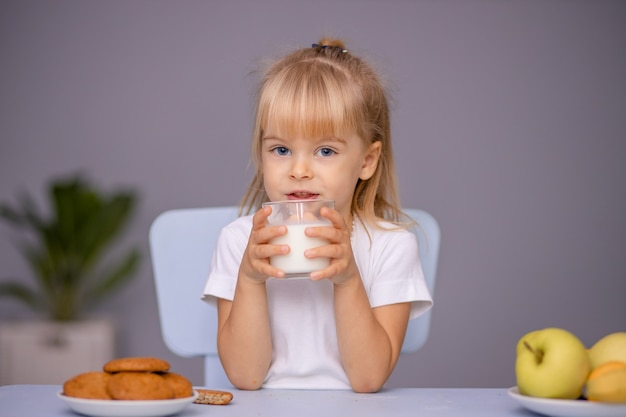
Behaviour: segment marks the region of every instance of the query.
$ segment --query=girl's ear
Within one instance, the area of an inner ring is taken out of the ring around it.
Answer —
[[[379,140],[370,144],[364,155],[361,171],[359,178],[362,180],[367,180],[372,177],[372,176],[376,170],[379,160],[382,148],[382,144]]]

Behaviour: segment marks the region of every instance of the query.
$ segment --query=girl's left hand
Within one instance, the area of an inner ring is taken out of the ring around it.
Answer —
[[[333,226],[323,226],[309,227],[305,230],[305,234],[310,237],[321,238],[329,241],[329,244],[305,251],[306,258],[327,257],[331,258],[330,264],[327,268],[317,271],[312,272],[309,277],[314,280],[328,279],[336,285],[341,285],[355,277],[359,278],[359,273],[358,268],[354,259],[351,243],[351,239],[352,225],[347,225],[342,215],[336,210],[325,207],[321,209],[321,216],[329,220]]]

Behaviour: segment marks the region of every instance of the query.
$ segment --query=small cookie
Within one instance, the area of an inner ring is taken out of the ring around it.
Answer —
[[[103,399],[108,400],[112,399],[106,388],[108,380],[112,377],[110,374],[103,372],[88,372],[79,374],[66,381],[63,386],[63,391],[64,395],[71,397],[90,399]]]
[[[165,372],[169,370],[170,364],[165,360],[153,357],[128,357],[126,358],[120,358],[114,359],[108,362],[103,366],[103,370],[110,373],[121,372]]]
[[[174,394],[174,398],[180,398],[189,397],[193,395],[193,388],[191,382],[185,377],[179,374],[171,372],[162,374],[162,376],[165,380],[170,386],[173,390]]]
[[[194,403],[200,404],[221,405],[225,405],[229,404],[233,397],[232,393],[225,391],[221,391],[202,389],[196,389],[198,396]]]
[[[152,400],[171,399],[175,396],[172,388],[161,375],[155,373],[143,372],[119,372],[112,375],[109,379],[107,385],[108,392],[114,400]]]

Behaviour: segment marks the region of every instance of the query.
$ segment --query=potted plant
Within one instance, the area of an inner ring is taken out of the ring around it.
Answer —
[[[0,278],[0,298],[11,297],[27,305],[46,319],[33,323],[12,323],[3,326],[0,336],[0,352],[6,343],[28,344],[27,337],[35,337],[43,349],[54,350],[57,357],[64,351],[69,358],[76,362],[80,355],[72,345],[72,328],[82,341],[75,342],[87,349],[96,350],[101,346],[87,346],[98,337],[85,337],[85,313],[133,278],[139,264],[140,254],[137,248],[130,249],[114,261],[104,257],[114,241],[119,236],[130,219],[137,202],[136,194],[130,190],[103,192],[79,175],[51,181],[48,187],[49,201],[49,215],[42,214],[28,194],[22,195],[16,206],[0,203],[0,218],[20,232],[21,240],[18,247],[31,269],[33,281],[29,286],[24,280]],[[105,342],[104,356],[112,356],[112,341]],[[95,319],[94,326],[99,326],[109,332],[110,325]],[[0,366],[20,362],[14,358],[10,361],[3,357]],[[6,375],[10,370],[0,368],[0,375]],[[29,365],[31,359],[22,359]]]

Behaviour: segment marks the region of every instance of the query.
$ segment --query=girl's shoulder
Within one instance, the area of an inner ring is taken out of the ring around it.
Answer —
[[[252,222],[253,215],[251,214],[249,215],[243,215],[236,218],[230,223],[225,227],[232,227],[234,228],[251,226]]]
[[[398,223],[382,218],[377,217],[373,219],[354,218],[356,219],[353,222],[353,229],[358,225],[362,228],[367,230],[373,232],[377,231],[383,234],[393,232],[397,232],[404,233],[402,232],[410,233],[411,223]]]
[[[228,224],[222,229],[222,234],[233,235],[243,235],[248,236],[252,227],[252,219],[253,215],[247,215],[238,217]]]
[[[353,234],[358,241],[364,238],[369,239],[373,245],[382,244],[380,245],[385,245],[391,241],[407,242],[411,242],[416,240],[414,233],[408,227],[394,223],[384,219],[377,219],[374,221],[356,219],[353,224]]]

